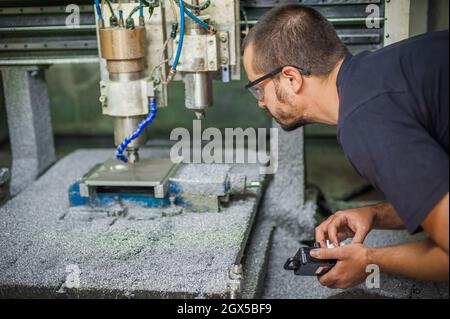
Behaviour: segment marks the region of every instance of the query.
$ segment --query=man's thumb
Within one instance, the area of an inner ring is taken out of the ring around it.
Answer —
[[[340,255],[341,248],[332,248],[330,249],[315,249],[310,251],[310,254],[313,258],[325,260],[328,259],[339,259]]]

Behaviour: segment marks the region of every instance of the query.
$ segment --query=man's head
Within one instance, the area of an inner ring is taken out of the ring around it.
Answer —
[[[266,109],[280,124],[286,130],[291,130],[303,125],[314,121],[314,116],[311,114],[317,99],[320,98],[321,83],[325,82],[338,64],[348,52],[345,46],[341,41],[332,25],[319,13],[313,9],[302,5],[287,5],[275,8],[268,12],[250,31],[244,41],[243,47],[244,53],[244,67],[247,73],[249,80],[258,82],[250,88],[257,97],[259,106]],[[257,81],[267,74],[271,74],[262,81]]]

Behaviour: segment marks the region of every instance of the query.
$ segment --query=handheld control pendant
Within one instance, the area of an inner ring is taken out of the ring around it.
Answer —
[[[311,250],[315,249],[320,248],[320,244],[315,242],[314,247],[303,247],[299,249],[297,253],[293,258],[289,258],[286,262],[284,266],[284,270],[293,270],[295,275],[304,276],[320,276],[326,273],[336,264],[337,260],[321,260],[314,258],[310,255]]]

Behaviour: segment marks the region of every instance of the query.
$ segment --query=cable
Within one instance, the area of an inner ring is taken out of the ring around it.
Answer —
[[[131,19],[132,17],[136,12],[141,10],[140,6],[137,6],[133,8],[128,16],[127,20]]]
[[[169,2],[174,18],[176,22],[177,24],[178,22],[178,15],[176,9],[174,0],[170,0]]]
[[[244,19],[245,25],[245,32],[244,30],[243,34],[246,35],[249,33],[249,23],[247,14],[244,8],[241,8],[241,11]]]
[[[184,2],[183,1],[179,1],[180,15],[180,25],[181,23],[179,41],[176,55],[170,71],[169,74],[166,84],[168,84],[172,81],[176,74],[176,70],[178,65],[182,50],[184,38],[185,28]]]
[[[147,7],[149,8],[149,12],[150,18],[153,16],[154,8],[158,6],[160,4],[156,4],[152,5],[146,1],[144,0],[140,0],[140,5],[133,8],[129,14],[127,20],[127,25],[131,25],[132,24],[131,20],[134,14],[138,11],[139,11],[139,17],[143,19],[144,17],[143,7]]]
[[[202,11],[203,10],[207,9],[210,5],[211,4],[211,0],[205,0],[204,2],[198,5],[191,4],[187,3],[184,3],[184,6],[189,9]],[[178,5],[180,2],[184,2],[185,1],[174,0]]]
[[[210,32],[213,33],[215,32],[215,29],[210,25],[200,19],[191,12],[188,9],[184,8],[184,12],[193,20],[200,25]]]
[[[148,117],[140,123],[138,127],[135,132],[124,140],[121,145],[117,148],[116,155],[116,159],[122,161],[126,163],[128,162],[128,158],[123,154],[129,144],[140,136],[144,130],[149,124],[153,122],[156,117],[157,113],[157,105],[155,96],[154,97],[149,98],[149,108],[150,108]]]
[[[160,70],[161,74],[162,72],[161,70],[163,65],[168,62],[173,58],[173,50],[168,58],[165,58],[165,54],[168,47],[169,42],[174,40],[172,38],[168,38],[165,42],[163,47],[162,54],[162,60],[159,64],[154,67],[151,73],[150,77],[151,79],[155,79],[154,77],[155,73],[159,68]],[[165,83],[166,81],[163,77],[162,73],[160,76],[160,78],[161,82]]]
[[[106,0],[106,2],[108,6],[112,16],[115,16],[114,10],[110,2],[110,0]]]

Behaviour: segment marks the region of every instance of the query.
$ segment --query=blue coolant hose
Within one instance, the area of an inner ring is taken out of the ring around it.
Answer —
[[[126,163],[128,162],[128,158],[123,154],[129,144],[134,140],[138,138],[149,124],[153,122],[157,114],[157,107],[156,98],[152,97],[149,100],[149,105],[150,109],[148,117],[143,121],[139,125],[136,131],[131,135],[124,140],[121,145],[117,148],[116,155],[116,159],[122,161]]]

